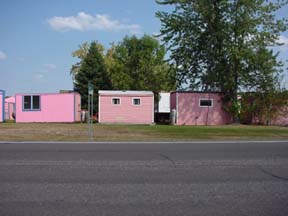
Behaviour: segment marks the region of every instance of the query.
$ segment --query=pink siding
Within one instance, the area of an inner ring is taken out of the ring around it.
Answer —
[[[146,124],[150,124],[154,122],[154,100],[153,95],[149,96],[145,95],[146,96],[136,95],[99,95],[99,123],[125,123]],[[132,104],[132,98],[141,98],[141,106],[136,106]],[[112,98],[120,98],[122,104],[118,105],[112,105]]]
[[[15,98],[16,97],[13,96],[5,98],[5,102],[8,103],[15,103]]]
[[[75,94],[75,120],[76,122],[80,122],[81,120],[81,96],[79,94]]]
[[[176,98],[177,94],[178,93],[174,92],[170,94],[170,110],[176,109]]]
[[[5,119],[8,120],[13,120],[14,118],[13,119],[13,114],[15,111],[15,97],[7,97],[9,98],[5,98]]]
[[[26,94],[27,95],[40,95],[40,110],[30,111],[23,110],[23,98],[24,94],[16,94],[16,122],[74,122],[78,119],[75,107],[75,95],[80,95],[76,93],[61,93],[59,94]]]
[[[3,117],[4,113],[3,107],[4,99],[4,94],[1,90],[0,92],[0,122],[3,122],[4,121]]]
[[[208,93],[186,92],[177,92],[176,98],[177,104],[177,125],[218,125],[229,124],[232,120],[231,115],[222,109],[222,101],[220,93]],[[200,99],[213,99],[213,107],[200,107],[199,102]]]
[[[286,107],[281,109],[280,110],[278,116],[274,117],[271,122],[272,125],[283,126],[288,126],[288,107]]]
[[[279,117],[273,119],[271,123],[272,125],[281,126],[288,126],[288,117],[283,116],[279,116]]]

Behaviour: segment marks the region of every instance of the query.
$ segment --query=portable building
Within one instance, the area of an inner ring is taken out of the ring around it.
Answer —
[[[256,92],[247,92],[243,93],[239,96],[239,100],[241,105],[240,116],[241,123],[245,124],[266,125],[284,126],[288,126],[288,95],[285,91],[276,93],[278,94],[272,101],[266,100],[264,95]],[[265,102],[265,104],[262,103]]]
[[[99,99],[98,101],[99,105],[99,109],[98,118],[99,123],[116,123],[139,124],[150,124],[154,123],[154,96],[153,92],[149,91],[107,91],[101,90],[97,93],[99,93]]]
[[[72,92],[74,93],[63,93],[41,94],[15,94],[15,110],[16,122],[76,122],[81,121],[81,97],[78,93]]]
[[[0,122],[3,122],[5,119],[5,92],[4,90],[0,90]]]
[[[13,96],[5,98],[5,120],[14,120],[15,114],[15,98],[16,97]]]
[[[228,124],[232,122],[232,116],[228,112],[223,109],[222,102],[222,94],[217,92],[182,92],[171,92],[171,110],[172,120],[174,124],[179,125],[219,125]]]
[[[288,124],[288,107],[284,108],[281,108],[283,109],[279,111],[278,115],[277,115],[272,119],[271,124],[271,125],[280,126],[286,126],[287,128]]]

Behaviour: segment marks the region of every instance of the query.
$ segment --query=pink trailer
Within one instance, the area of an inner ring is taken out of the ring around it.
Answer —
[[[3,122],[5,119],[5,92],[4,90],[0,90],[0,122]]]
[[[14,97],[9,97],[5,98],[5,120],[14,120],[14,117],[13,117],[15,114],[15,97],[13,96]]]
[[[138,124],[150,124],[154,123],[154,96],[153,92],[149,91],[99,91],[99,114],[98,119],[99,123],[115,123]]]
[[[280,115],[272,119],[271,124],[271,125],[280,126],[286,126],[287,128],[288,124],[288,116],[286,116]]]
[[[274,115],[276,116],[272,117],[271,121],[271,125],[280,126],[286,126],[287,128],[288,124],[288,106],[284,106],[284,107],[278,109],[278,112]]]
[[[16,114],[16,122],[76,122],[81,121],[81,96],[77,93],[63,93],[41,94],[16,94],[15,98]]]
[[[171,92],[171,109],[172,117],[174,114],[174,124],[179,125],[221,125],[228,124],[232,122],[232,116],[222,108],[222,93],[189,92]]]

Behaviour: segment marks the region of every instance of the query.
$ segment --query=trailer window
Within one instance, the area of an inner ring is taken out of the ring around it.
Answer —
[[[29,110],[31,111],[36,110],[40,110],[40,96],[38,95],[26,95],[24,96],[23,97],[23,110]]]
[[[133,105],[136,106],[140,106],[141,104],[141,99],[139,98],[133,98]]]
[[[200,99],[199,104],[200,107],[212,107],[213,105],[213,100],[211,99]]]
[[[112,104],[115,105],[120,105],[120,98],[112,98]]]

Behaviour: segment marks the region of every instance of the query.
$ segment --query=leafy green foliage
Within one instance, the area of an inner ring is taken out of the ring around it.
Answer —
[[[77,57],[81,60],[72,66],[70,74],[71,74],[74,82],[74,89],[81,94],[83,109],[87,108],[88,100],[87,94],[88,90],[88,82],[91,82],[94,86],[95,97],[94,100],[96,102],[95,111],[98,111],[97,102],[97,90],[150,90],[157,94],[160,91],[168,91],[175,90],[176,83],[175,74],[175,68],[166,61],[165,58],[166,50],[156,39],[145,34],[142,38],[138,38],[135,36],[129,37],[125,37],[121,42],[116,45],[112,45],[105,54],[103,45],[96,42],[90,44],[86,42],[79,46],[79,49],[72,53],[72,57]],[[155,98],[157,101],[157,96]]]
[[[72,55],[72,56],[80,59],[80,61],[73,65],[72,66],[70,71],[70,75],[71,75],[74,82],[75,78],[75,77],[79,72],[84,59],[87,55],[89,51],[91,44],[87,42],[81,44],[78,49],[73,52]],[[104,49],[103,45],[99,43],[96,43],[96,45],[101,54],[103,55]]]
[[[164,59],[166,52],[165,48],[159,44],[159,42],[154,38],[145,34],[142,38],[137,38],[136,36],[126,37],[119,43],[117,45],[113,45],[108,51],[106,57],[106,62],[111,79],[113,88],[117,90],[151,90],[155,92],[164,91],[169,91],[175,89],[175,71]]]
[[[242,94],[241,99],[241,110],[240,119],[242,123],[251,124],[253,123],[260,124],[270,125],[273,118],[276,118],[282,116],[288,116],[288,93],[287,89],[282,91],[260,92],[256,92],[250,93],[252,92]]]
[[[175,9],[171,13],[165,12],[157,12],[156,15],[160,20],[162,24],[161,34],[164,42],[168,47],[171,53],[171,58],[177,66],[177,78],[181,88],[186,87],[193,90],[220,91],[224,92],[226,96],[225,99],[236,106],[231,106],[231,111],[234,115],[236,120],[239,112],[239,105],[237,97],[239,90],[244,91],[268,91],[275,88],[275,81],[281,72],[282,63],[277,59],[277,55],[270,50],[271,46],[277,45],[277,40],[281,32],[287,30],[287,19],[277,20],[274,13],[283,6],[287,4],[287,0],[280,0],[271,2],[263,0],[162,0],[164,1],[157,0],[157,3],[174,5]]]
[[[95,107],[94,112],[98,110],[98,98],[97,91],[101,89],[102,90],[108,90],[112,88],[111,84],[106,68],[105,62],[103,56],[103,49],[100,48],[103,47],[96,42],[92,42],[86,55],[84,55],[80,65],[79,66],[79,72],[76,73],[74,81],[74,90],[81,94],[81,103],[83,108],[87,110],[88,102],[88,83],[90,82],[94,87],[94,101]]]

